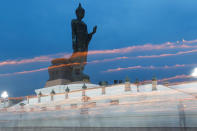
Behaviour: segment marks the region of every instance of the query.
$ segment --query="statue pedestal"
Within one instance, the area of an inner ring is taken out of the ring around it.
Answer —
[[[72,82],[82,81],[89,82],[89,76],[83,73],[84,68],[86,63],[86,59],[83,58],[86,58],[82,55],[76,56],[76,54],[73,54],[69,59],[61,58],[55,59],[51,61],[52,65],[48,68],[49,75],[49,79],[46,83],[45,87],[49,87],[57,85],[64,85],[68,84]]]
[[[45,88],[54,86],[59,85],[65,85],[69,83],[71,83],[71,81],[66,79],[59,79],[55,80],[51,80],[46,82],[45,87]]]

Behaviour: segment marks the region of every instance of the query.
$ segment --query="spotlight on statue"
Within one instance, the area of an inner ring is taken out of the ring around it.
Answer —
[[[192,75],[191,73],[192,76],[197,78],[197,69],[196,67],[193,71]]]
[[[5,90],[1,95],[2,98],[4,99],[8,98],[8,94]]]

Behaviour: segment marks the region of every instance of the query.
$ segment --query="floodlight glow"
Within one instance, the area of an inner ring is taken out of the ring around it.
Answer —
[[[8,94],[5,90],[1,95],[1,97],[5,99],[6,98],[8,98]]]
[[[194,77],[197,77],[197,69],[196,67],[191,75]]]

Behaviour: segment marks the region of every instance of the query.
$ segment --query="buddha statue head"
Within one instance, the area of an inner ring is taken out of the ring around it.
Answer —
[[[82,7],[80,2],[79,5],[77,9],[76,10],[76,15],[78,20],[82,20],[83,19],[85,14],[85,11]]]

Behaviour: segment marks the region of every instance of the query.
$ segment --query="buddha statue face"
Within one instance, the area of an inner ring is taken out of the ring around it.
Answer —
[[[76,11],[76,15],[78,20],[82,20],[83,19],[85,14],[85,11],[82,7],[80,3],[79,6]]]

